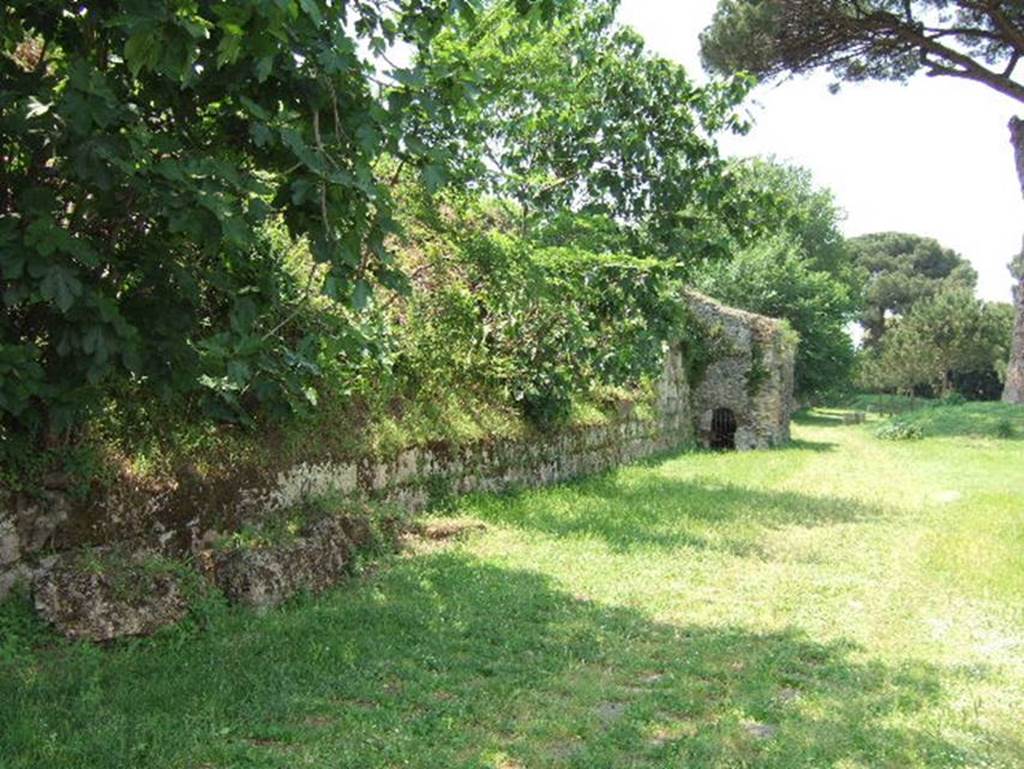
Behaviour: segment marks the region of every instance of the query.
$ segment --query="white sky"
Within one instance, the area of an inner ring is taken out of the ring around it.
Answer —
[[[1010,301],[1011,280],[1005,264],[1020,250],[1024,224],[1024,204],[1015,174],[1007,124],[1017,104],[981,85],[944,78],[917,77],[907,85],[874,82],[844,85],[838,96],[828,93],[829,76],[822,74],[756,88],[751,103],[755,126],[747,137],[722,137],[721,146],[728,155],[773,155],[811,169],[817,184],[831,188],[848,215],[844,228],[848,236],[893,229],[931,236],[967,257],[979,272],[979,293],[986,299]],[[699,61],[699,34],[711,20],[717,0],[623,0],[619,19],[642,34],[653,51],[684,64],[694,79],[705,80]]]

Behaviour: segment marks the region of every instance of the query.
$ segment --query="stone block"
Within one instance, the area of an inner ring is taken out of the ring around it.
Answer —
[[[337,583],[347,574],[353,549],[367,544],[373,534],[367,523],[358,519],[328,518],[314,524],[300,537],[290,542],[258,548],[242,548],[214,553],[214,580],[231,602],[257,608],[277,606],[301,590],[320,591]]]
[[[162,627],[179,622],[188,612],[188,604],[180,573],[170,570],[154,569],[150,554],[141,553],[114,560],[105,552],[96,552],[96,565],[84,562],[79,554],[61,558],[52,568],[37,575],[33,587],[35,606],[41,616],[69,638],[96,641],[106,641],[125,636],[149,635]]]
[[[419,454],[416,449],[409,449],[400,453],[395,463],[394,478],[394,483],[406,483],[413,479],[417,476]]]
[[[9,517],[0,518],[0,568],[6,567],[20,560],[21,556],[21,546],[20,537],[13,519]]]

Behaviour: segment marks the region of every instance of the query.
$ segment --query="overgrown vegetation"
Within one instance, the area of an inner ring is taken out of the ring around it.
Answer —
[[[215,7],[88,3],[72,15],[51,4],[9,3],[0,19],[3,128],[0,237],[5,325],[0,332],[0,476],[9,488],[30,488],[55,468],[73,477],[86,464],[91,485],[131,471],[173,473],[309,447],[320,423],[337,425],[327,440],[338,454],[393,450],[412,443],[549,429],[607,402],[644,396],[666,341],[683,334],[675,280],[681,264],[712,253],[696,245],[706,230],[685,225],[694,210],[709,219],[728,185],[713,137],[722,130],[743,130],[733,109],[746,92],[746,79],[703,88],[691,84],[681,68],[647,53],[637,35],[616,25],[611,1],[422,3],[395,8],[383,3],[286,2],[257,7],[241,0]],[[558,158],[605,117],[612,97],[621,102],[616,123],[568,167]],[[548,80],[533,85],[506,75],[512,62],[541,68]],[[393,66],[388,52],[399,41],[413,46],[411,65]],[[671,231],[691,244],[692,255],[669,247]],[[580,246],[573,232],[603,232]],[[467,193],[438,192],[450,179]],[[633,256],[611,256],[611,244],[629,249]],[[493,137],[501,136],[503,156],[494,158]],[[524,179],[524,162],[540,175]],[[508,113],[524,104],[538,113]]]
[[[878,427],[875,434],[879,439],[896,441],[917,440],[924,437],[922,430],[918,425],[900,418],[892,420]]]
[[[410,277],[410,291],[382,292],[359,313],[302,290],[318,267],[304,243],[291,241],[280,226],[267,227],[260,239],[277,260],[270,273],[289,289],[289,301],[257,321],[256,333],[300,333],[310,339],[309,360],[293,373],[299,406],[288,412],[253,411],[252,390],[262,374],[260,353],[228,363],[200,398],[155,396],[145,388],[123,384],[101,411],[81,427],[73,451],[56,448],[48,453],[12,452],[7,461],[9,488],[30,488],[59,461],[75,476],[74,457],[86,457],[91,485],[113,482],[126,468],[137,478],[177,475],[186,461],[190,472],[215,475],[239,465],[282,467],[292,462],[352,458],[367,454],[392,455],[404,447],[441,442],[454,444],[556,428],[571,422],[611,418],[625,401],[646,408],[668,344],[680,342],[695,356],[702,347],[701,333],[685,309],[681,282],[671,264],[626,255],[544,246],[507,232],[502,207],[468,196],[426,192],[402,176],[401,187],[392,193],[403,200],[403,236],[395,241],[396,266]]]
[[[387,65],[387,50],[398,42],[423,50],[458,16],[470,27],[484,4],[432,2],[396,7],[383,3],[284,2],[259,5],[241,0],[213,5],[86,3],[70,14],[60,2],[8,2],[0,16],[0,129],[3,167],[0,183],[0,237],[5,323],[0,334],[0,436],[9,455],[73,445],[89,419],[133,395],[203,404],[206,419],[243,421],[316,406],[314,379],[323,361],[375,354],[345,322],[345,311],[365,308],[374,289],[401,289],[406,283],[386,242],[396,229],[390,183],[396,162],[410,169],[432,190],[444,179],[453,152],[422,127],[474,93],[475,70],[449,61],[439,73],[423,57],[405,68]],[[303,240],[316,266],[294,285],[282,265],[285,255],[264,242],[267,222],[283,222],[289,239]],[[540,33],[559,7],[556,0],[517,3],[508,20]],[[338,308],[333,329],[295,322],[298,299],[313,296]]]
[[[429,216],[430,226],[409,224],[415,238],[402,249],[418,290],[385,311],[400,355],[386,375],[375,377],[376,387],[392,381],[395,394],[410,400],[430,400],[446,392],[512,406],[536,429],[547,429],[570,420],[574,403],[598,399],[610,391],[641,398],[660,371],[665,344],[675,342],[687,329],[681,286],[669,264],[618,254],[597,254],[570,247],[537,247],[523,239],[504,234],[486,218],[490,207],[453,199]],[[426,207],[438,204],[436,198],[421,201]]]
[[[292,506],[263,515],[259,520],[247,522],[234,531],[224,533],[211,543],[214,549],[221,551],[257,550],[291,545],[310,533],[318,523],[331,519],[342,521],[348,537],[356,545],[348,555],[356,562],[353,568],[358,569],[358,562],[394,551],[398,537],[408,525],[407,514],[401,509],[378,503],[372,504],[335,495],[322,495],[305,499]]]
[[[944,437],[971,437],[1007,440],[1024,437],[1024,414],[1021,409],[1010,404],[994,403],[971,403],[950,405],[942,402],[934,402],[926,406],[904,413],[891,423],[901,425],[921,436]]]
[[[84,575],[95,575],[103,578],[111,599],[131,604],[139,604],[152,599],[168,581],[174,581],[188,605],[198,605],[210,598],[211,587],[190,565],[181,560],[155,552],[135,552],[120,544],[100,550],[86,549],[70,554],[69,565]]]

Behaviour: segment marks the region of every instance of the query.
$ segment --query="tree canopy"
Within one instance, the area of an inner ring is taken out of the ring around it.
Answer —
[[[859,320],[866,333],[866,344],[875,345],[882,339],[893,319],[908,313],[917,302],[952,288],[961,288],[973,291],[977,282],[977,274],[969,262],[953,250],[944,247],[934,239],[911,234],[890,232],[865,235],[850,239],[848,246],[864,286],[863,309]]]
[[[737,245],[750,245],[768,236],[785,233],[796,241],[804,260],[810,269],[828,273],[854,289],[859,281],[840,226],[846,215],[830,189],[816,185],[809,169],[770,158],[755,157],[731,162],[727,171],[735,183],[732,192],[733,209],[742,215],[744,228],[737,237]]]
[[[859,297],[859,278],[839,228],[843,215],[829,190],[815,186],[808,170],[770,159],[756,158],[730,163],[729,172],[735,183],[729,197],[740,212],[745,227],[728,243],[731,257],[709,264],[700,275],[700,286],[713,296],[737,307],[787,320],[800,337],[795,372],[797,393],[805,399],[845,388],[849,384],[854,358],[853,343],[845,327],[856,315]]]
[[[825,68],[842,80],[855,81],[870,78],[904,80],[917,72],[966,79],[980,83],[1024,104],[1024,81],[1018,66],[1024,54],[1024,6],[1014,0],[721,0],[711,26],[702,34],[702,55],[707,66],[720,72],[749,71],[763,77]]]
[[[311,367],[310,340],[289,327],[290,309],[267,322],[264,309],[288,300],[268,277],[282,257],[266,249],[260,233],[265,222],[282,219],[292,237],[304,239],[321,269],[310,271],[306,291],[322,291],[342,305],[364,306],[374,286],[402,284],[385,240],[395,230],[388,158],[400,158],[436,186],[451,162],[447,148],[425,136],[421,126],[471,96],[473,72],[450,60],[442,73],[425,61],[404,67],[387,64],[387,50],[399,42],[424,50],[453,19],[470,26],[484,7],[478,0],[413,0],[409,2],[305,0],[194,2],[80,2],[73,7],[55,0],[11,0],[0,11],[0,257],[5,322],[0,329],[0,432],[13,421],[54,434],[79,416],[102,383],[118,377],[159,389],[212,388],[228,398],[313,397],[295,376]],[[559,0],[516,0],[510,17],[551,17]]]
[[[953,286],[942,290],[917,302],[907,315],[897,322],[882,342],[878,354],[865,360],[866,369],[863,375],[867,384],[884,389],[912,392],[916,387],[928,386],[935,395],[945,396],[952,392],[958,380],[963,380],[966,375],[1001,369],[1009,350],[1012,315],[1008,305],[985,302],[976,298],[970,289]]]
[[[536,35],[515,20],[510,9],[498,3],[473,24],[452,24],[421,57],[431,69],[462,68],[479,73],[479,96],[448,114],[450,121],[434,121],[428,130],[462,159],[462,182],[516,203],[525,222],[540,226],[568,211],[616,222],[629,237],[633,251],[694,260],[702,254],[691,221],[693,210],[713,208],[726,187],[714,135],[724,130],[745,129],[736,107],[746,94],[751,81],[743,76],[702,87],[694,83],[680,65],[649,52],[639,34],[614,22],[617,1],[602,0],[592,3],[574,2],[546,35]]]

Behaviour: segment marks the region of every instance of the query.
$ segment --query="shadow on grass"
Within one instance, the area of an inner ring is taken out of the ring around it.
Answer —
[[[801,439],[791,439],[789,442],[782,446],[773,449],[773,451],[808,451],[821,453],[834,451],[838,448],[838,444],[830,442],[810,441]]]
[[[767,491],[724,482],[711,477],[677,480],[652,472],[641,474],[613,473],[566,484],[555,490],[525,490],[504,495],[472,497],[464,503],[464,509],[486,520],[558,536],[592,537],[603,540],[614,551],[622,552],[644,547],[717,549],[743,556],[757,553],[765,529],[790,525],[815,526],[853,522],[885,515],[885,511],[848,499],[780,491]]]
[[[484,565],[463,554],[448,552],[403,559],[375,579],[258,616],[239,612],[216,612],[205,634],[176,633],[103,651],[80,645],[42,654],[0,677],[0,766],[9,767],[73,766],[79,769],[133,767],[410,767],[415,768],[747,766],[958,766],[976,760],[972,744],[1020,756],[1020,742],[998,743],[964,723],[957,745],[937,735],[926,717],[916,727],[915,714],[942,701],[941,670],[917,662],[898,667],[857,660],[851,645],[818,643],[797,631],[756,634],[739,627],[673,626],[652,622],[639,612],[576,600],[536,573]]]

